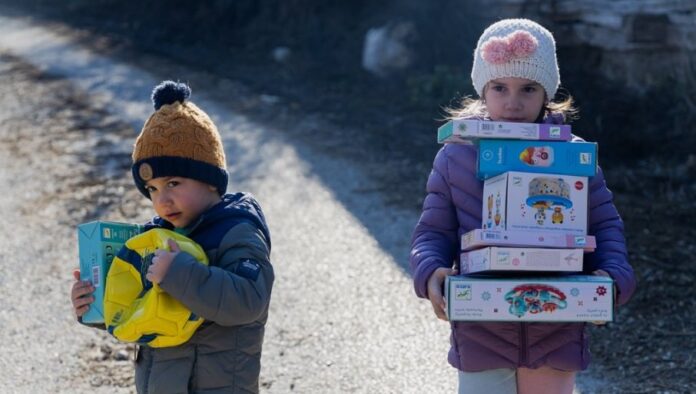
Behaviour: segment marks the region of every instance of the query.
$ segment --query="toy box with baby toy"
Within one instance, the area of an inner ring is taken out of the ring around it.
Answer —
[[[515,171],[539,173],[549,173],[567,175],[593,177],[597,172],[597,144],[588,142],[566,142],[482,139],[479,143],[478,169],[477,176],[481,179],[486,179],[508,171]]]
[[[582,236],[587,234],[588,177],[518,172],[507,172],[485,181],[483,191],[482,230],[550,231]]]

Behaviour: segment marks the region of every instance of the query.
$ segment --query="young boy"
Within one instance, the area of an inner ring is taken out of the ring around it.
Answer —
[[[204,249],[209,260],[209,267],[198,263],[191,255],[180,251],[176,243],[170,242],[171,251],[157,250],[146,277],[205,320],[189,341],[176,347],[156,348],[140,345],[136,359],[136,388],[139,393],[210,392],[258,392],[261,350],[274,274],[270,261],[270,237],[263,213],[255,199],[246,193],[225,194],[228,180],[224,150],[216,127],[204,112],[187,100],[191,92],[186,84],[166,81],[155,88],[152,95],[155,111],[146,122],[134,145],[132,171],[136,186],[150,200],[157,215],[146,225],[146,229],[160,227],[174,230],[192,239]],[[91,294],[95,289],[87,282],[81,282],[77,270],[71,296],[73,307],[78,318],[84,314],[93,300]]]

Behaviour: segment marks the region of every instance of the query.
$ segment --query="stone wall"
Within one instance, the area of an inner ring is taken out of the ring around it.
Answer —
[[[524,16],[539,20],[553,31],[560,49],[571,49],[575,47],[590,47],[596,54],[595,62],[600,71],[611,80],[622,81],[635,88],[642,90],[663,82],[665,77],[675,77],[681,79],[696,71],[696,1],[692,0],[546,0],[496,0],[496,4],[488,8],[495,17]]]

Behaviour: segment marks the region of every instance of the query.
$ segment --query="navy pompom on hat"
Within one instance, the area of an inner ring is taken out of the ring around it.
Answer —
[[[164,104],[171,104],[178,101],[183,104],[191,95],[191,90],[189,86],[183,83],[171,81],[164,81],[154,88],[152,92],[151,97],[155,110],[159,110]]]
[[[220,196],[226,192],[228,177],[225,154],[218,130],[206,113],[189,101],[191,90],[187,84],[171,81],[164,81],[154,88],[151,97],[155,111],[146,122],[134,144],[132,174],[137,187],[146,197],[151,198],[145,186],[150,179],[169,176],[179,176],[194,179],[215,186]]]

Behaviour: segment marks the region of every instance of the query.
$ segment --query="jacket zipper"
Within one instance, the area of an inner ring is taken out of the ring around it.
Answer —
[[[520,343],[519,362],[519,366],[526,366],[527,360],[527,323],[520,323],[520,338],[519,345]]]
[[[197,378],[197,370],[196,372],[198,357],[198,347],[197,345],[193,345],[193,355],[194,359],[193,360],[191,373],[191,377],[189,381],[189,391],[194,392],[196,391],[198,387]]]
[[[148,393],[149,391],[149,384],[152,367],[154,361],[154,357],[152,353],[151,354],[151,349],[146,350],[148,351],[149,359],[147,364],[146,375],[145,373],[146,378],[144,384],[144,393]]]

